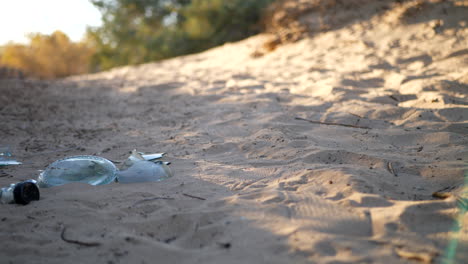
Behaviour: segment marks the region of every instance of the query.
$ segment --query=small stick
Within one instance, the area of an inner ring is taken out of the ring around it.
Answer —
[[[355,116],[359,118],[364,118],[364,117],[357,114],[356,114],[349,112],[348,111],[349,114]]]
[[[456,188],[456,186],[448,186],[446,187],[441,189],[435,192],[441,192],[448,191],[452,190]]]
[[[346,124],[336,123],[328,122],[324,122],[312,120],[302,118],[298,117],[295,117],[296,120],[300,120],[305,121],[316,124],[330,125],[339,126],[350,127],[354,128],[367,129],[372,129],[369,127],[359,126]]]
[[[394,176],[398,176],[395,172],[393,168],[392,162],[387,162],[387,167],[388,171],[394,175]]]
[[[182,193],[183,195],[191,198],[202,200],[206,200],[206,198],[196,196],[184,193]]]
[[[78,244],[78,245],[90,247],[99,246],[102,244],[98,242],[84,242],[76,240],[69,239],[65,237],[65,235],[66,227],[64,227],[61,233],[61,239],[64,241],[68,243]]]
[[[395,97],[393,95],[389,95],[389,99],[390,98],[395,101],[399,102],[399,100]]]

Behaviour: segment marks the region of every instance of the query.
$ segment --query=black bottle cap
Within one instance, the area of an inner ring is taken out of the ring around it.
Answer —
[[[34,200],[39,200],[40,196],[39,187],[38,189],[37,185],[31,182],[23,182],[16,184],[16,185],[13,191],[13,195],[14,197],[15,203],[25,205]]]

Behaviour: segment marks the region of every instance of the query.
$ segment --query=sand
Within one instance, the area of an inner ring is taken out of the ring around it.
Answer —
[[[9,145],[23,165],[1,167],[0,185],[37,177],[39,171],[55,160],[68,156],[87,154],[100,156],[116,161],[125,159],[133,148],[145,152],[166,152],[175,176],[162,182],[95,186],[72,184],[41,190],[41,199],[26,206],[0,205],[0,263],[437,263],[442,261],[450,239],[458,239],[457,264],[468,259],[468,217],[459,214],[457,203],[463,196],[464,171],[468,157],[468,37],[466,1],[429,1],[429,5],[413,10],[412,1],[393,5],[368,19],[348,23],[299,41],[282,45],[260,57],[250,56],[271,37],[264,34],[197,54],[144,65],[123,67],[106,72],[54,81],[0,80],[0,145]],[[431,196],[437,191],[447,193],[448,198],[441,199]],[[461,223],[459,232],[452,232],[457,216]]]

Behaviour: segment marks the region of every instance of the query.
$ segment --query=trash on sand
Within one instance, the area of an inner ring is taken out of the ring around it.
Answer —
[[[163,180],[173,176],[172,172],[168,166],[171,162],[164,162],[160,160],[166,153],[146,154],[134,151],[123,164],[120,172],[112,162],[104,158],[96,156],[74,156],[55,161],[39,174],[38,180],[29,180],[17,183],[0,189],[0,203],[15,203],[25,205],[34,200],[39,200],[40,196],[39,187],[44,188],[75,182],[87,183],[91,185],[99,185],[108,184],[114,181],[122,183],[154,182]],[[0,161],[4,161],[2,156],[12,156],[7,148],[0,156]],[[1,166],[5,163],[0,163]]]
[[[57,186],[73,182],[78,182],[87,183],[91,185],[100,185],[107,184],[115,180],[117,169],[115,165],[107,159],[95,156],[73,156],[53,162],[38,176],[38,183],[39,187],[48,187]]]
[[[163,157],[166,153],[150,154],[146,155],[142,153],[137,152],[134,149],[129,157],[123,164],[121,170],[117,174],[117,182],[122,183],[150,182],[154,182],[163,180],[172,177],[172,173],[168,165],[171,163],[158,160]]]
[[[17,161],[13,159],[11,159],[12,154],[11,153],[9,147],[0,147],[0,166],[13,165],[18,165],[23,163]]]
[[[18,165],[22,164],[22,163],[15,160],[7,160],[0,157],[0,166],[13,165]]]
[[[29,180],[21,182],[15,184],[11,184],[9,187],[1,188],[0,191],[0,203],[13,203],[25,205],[34,200],[39,200],[40,196],[39,189],[35,180]]]
[[[49,165],[38,177],[38,186],[44,188],[62,185],[67,183],[78,182],[87,183],[91,185],[101,185],[110,183],[114,181],[121,183],[152,182],[163,180],[172,176],[172,172],[168,166],[169,162],[159,161],[166,153],[147,154],[141,153],[133,149],[132,153],[122,165],[120,172],[112,162],[104,158],[96,156],[76,156],[70,157],[56,161]]]
[[[138,152],[138,154],[140,154],[145,160],[150,161],[162,158],[165,154],[165,153],[146,154],[142,153],[143,152]],[[133,155],[133,152],[132,153]]]

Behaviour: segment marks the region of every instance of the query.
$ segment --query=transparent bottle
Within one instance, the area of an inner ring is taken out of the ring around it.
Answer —
[[[172,177],[172,172],[168,166],[164,162],[160,161],[155,162],[149,161],[140,160],[136,161],[133,161],[132,165],[126,169],[122,170],[117,173],[117,181],[120,183],[127,183],[150,182],[154,182],[161,181],[168,178]]]
[[[14,203],[26,205],[27,204],[34,200],[39,200],[40,196],[39,189],[35,180],[29,180],[13,184],[8,187],[2,188],[0,190],[0,203]]]
[[[53,162],[38,176],[38,183],[39,187],[44,188],[66,184],[66,183],[77,182],[87,183],[91,185],[101,185],[110,183],[116,179],[117,169],[115,165],[110,161],[104,158],[95,156],[74,156]]]
[[[121,165],[121,170],[117,172],[117,182],[122,183],[156,182],[172,177],[173,173],[169,167],[170,162],[164,162],[160,160],[166,153],[144,154],[133,149],[132,153],[125,162]]]

